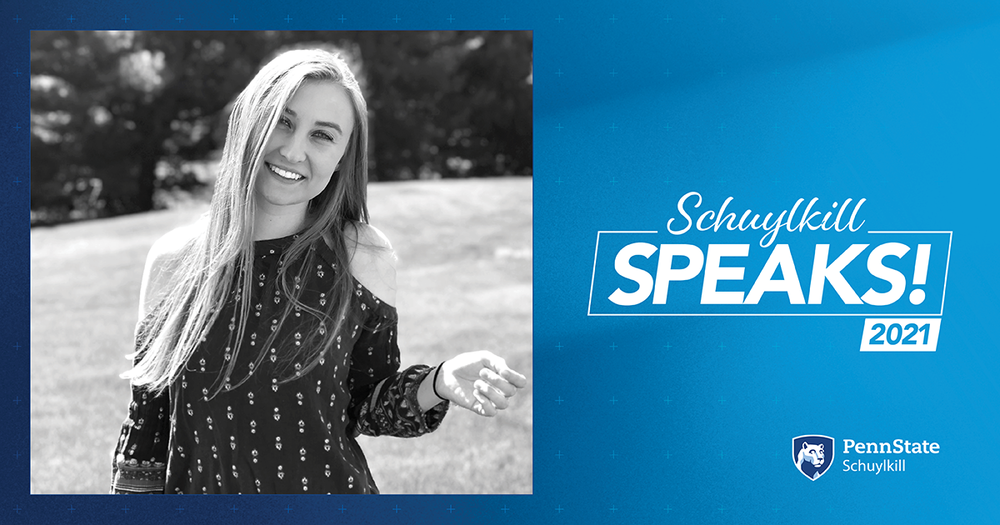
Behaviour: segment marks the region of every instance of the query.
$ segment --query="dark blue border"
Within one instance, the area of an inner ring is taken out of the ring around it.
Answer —
[[[186,1],[168,7],[151,3],[58,1],[0,7],[0,105],[0,143],[7,155],[1,180],[5,255],[0,261],[4,292],[3,343],[8,371],[0,388],[0,454],[0,523],[127,523],[182,519],[190,522],[363,523],[738,522],[862,522],[891,516],[916,522],[936,518],[983,522],[1000,520],[996,477],[982,478],[983,465],[960,467],[972,457],[945,456],[937,466],[909,472],[905,484],[832,472],[810,485],[787,459],[787,439],[800,434],[852,432],[875,439],[948,433],[952,452],[974,451],[996,464],[998,429],[996,340],[981,319],[995,319],[999,308],[978,292],[995,288],[996,234],[986,227],[906,208],[866,177],[828,182],[825,189],[864,186],[881,198],[875,209],[902,212],[892,229],[955,229],[955,287],[944,323],[948,352],[902,360],[894,356],[857,357],[847,325],[817,320],[668,321],[585,319],[585,309],[594,231],[643,227],[648,216],[665,217],[661,210],[636,204],[657,188],[690,177],[716,197],[753,188],[745,173],[686,173],[668,157],[657,171],[631,171],[661,152],[628,142],[661,114],[685,110],[652,108],[630,130],[617,111],[646,95],[677,95],[679,101],[713,80],[772,70],[776,76],[813,59],[835,64],[838,57],[914,40],[918,52],[933,56],[936,44],[920,38],[997,23],[1000,5],[972,1],[914,3],[894,0],[882,2],[792,3],[634,3],[623,7],[605,4],[501,2],[478,8],[457,0],[428,6],[396,1],[376,6],[325,2],[217,5]],[[530,496],[185,497],[30,496],[29,271],[28,105],[29,31],[35,29],[524,29],[534,31],[535,141],[535,389],[534,494]],[[837,377],[815,376],[802,385],[764,381],[773,352],[807,352],[823,356],[822,367],[848,373]],[[732,147],[692,124],[673,128],[664,150],[687,144],[738,153],[742,144]],[[744,94],[719,90],[719,108],[696,124],[705,128],[756,124],[727,121]],[[975,202],[1000,189],[994,162],[981,173],[942,173],[975,186]],[[994,125],[955,131],[978,144],[997,144]],[[731,422],[754,429],[740,441],[715,442]],[[995,80],[996,54],[982,49],[981,79]],[[815,399],[829,410],[810,415],[797,400]],[[576,120],[582,107],[603,113],[600,122]],[[996,100],[976,99],[984,114],[997,115]],[[849,393],[867,385],[878,395],[859,401]],[[913,385],[899,370],[940,380]],[[962,98],[965,89],[942,82],[949,99]],[[893,415],[922,413],[958,415],[933,420]],[[944,493],[978,504],[951,507]],[[984,431],[974,436],[963,435],[961,424]],[[933,200],[912,187],[907,198]],[[988,279],[979,289],[962,275]],[[946,66],[952,57],[942,56],[928,68]],[[767,174],[790,182],[799,174]],[[667,380],[651,380],[650,371],[662,371]],[[799,426],[787,427],[787,414],[795,414]],[[887,177],[908,181],[909,173],[891,173]],[[712,381],[686,381],[695,372]],[[779,335],[793,327],[799,339]],[[862,90],[878,91],[877,78]],[[623,363],[608,355],[629,355]]]

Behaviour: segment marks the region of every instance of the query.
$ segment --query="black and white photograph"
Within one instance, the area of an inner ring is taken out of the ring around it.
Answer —
[[[532,33],[528,31],[32,31],[31,38],[31,494],[532,494]]]

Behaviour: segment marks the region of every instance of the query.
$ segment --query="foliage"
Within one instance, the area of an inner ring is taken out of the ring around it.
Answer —
[[[370,105],[372,180],[531,174],[531,34],[527,32],[327,32],[303,31],[229,32],[32,32],[32,185],[31,208],[39,223],[148,211],[156,206],[155,192],[181,183],[206,182],[196,167],[218,155],[224,141],[228,106],[261,65],[282,50],[292,47],[317,46],[340,49],[348,58],[362,82]]]

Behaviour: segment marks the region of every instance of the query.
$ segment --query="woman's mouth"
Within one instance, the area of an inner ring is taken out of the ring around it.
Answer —
[[[270,171],[276,175],[286,180],[295,181],[305,179],[302,175],[297,173],[280,168],[270,163],[266,162],[264,163]]]

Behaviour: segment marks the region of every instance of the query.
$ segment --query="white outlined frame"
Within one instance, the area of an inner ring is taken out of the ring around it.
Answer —
[[[944,302],[946,293],[950,260],[953,231],[868,231],[867,234],[948,234],[949,238],[941,301],[938,313],[915,314],[909,313],[817,313],[813,314],[809,313],[592,313],[592,306],[597,260],[601,234],[657,234],[659,231],[598,231],[595,246],[595,251],[587,313],[587,317],[889,317],[939,317],[943,315]]]

